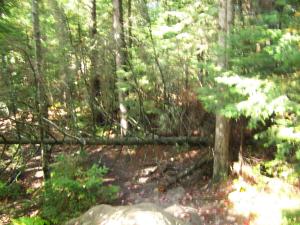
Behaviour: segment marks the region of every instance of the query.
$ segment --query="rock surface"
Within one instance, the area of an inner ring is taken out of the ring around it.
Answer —
[[[141,204],[126,206],[119,206],[115,207],[108,205],[99,205],[92,208],[85,213],[81,216],[66,223],[66,225],[186,225],[186,223],[172,215],[156,205],[152,203],[141,203]]]

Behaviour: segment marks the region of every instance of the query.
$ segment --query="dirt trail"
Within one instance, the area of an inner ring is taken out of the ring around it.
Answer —
[[[206,172],[196,170],[184,179],[165,189],[159,185],[168,176],[175,175],[200,159],[203,150],[195,148],[189,149],[184,149],[168,146],[145,146],[135,149],[127,147],[120,148],[108,147],[96,150],[92,148],[88,150],[91,154],[90,158],[100,160],[102,164],[110,168],[111,170],[107,178],[107,182],[116,184],[121,187],[120,199],[114,204],[121,205],[134,204],[144,202],[152,202],[166,209],[171,213],[176,216],[184,219],[192,224],[223,224],[221,225],[243,224],[247,219],[237,215],[233,215],[229,209],[229,203],[227,199],[230,183],[226,184],[218,189],[214,190],[208,187],[208,183],[211,172],[212,165],[207,165],[202,168]]]
[[[95,146],[86,148],[89,163],[108,167],[110,169],[104,180],[105,184],[114,184],[120,186],[119,198],[112,204],[117,205],[125,205],[146,202],[155,203],[177,217],[181,218],[193,225],[203,224],[226,225],[277,225],[281,224],[281,212],[285,207],[294,206],[300,208],[300,195],[298,191],[299,198],[295,198],[297,192],[294,188],[275,179],[270,179],[259,189],[241,179],[230,180],[217,187],[210,186],[210,181],[212,170],[212,164],[208,163],[171,186],[165,187],[161,185],[168,178],[177,174],[199,160],[207,149],[192,148],[185,146],[153,146],[133,147]],[[42,177],[39,156],[28,159],[26,171],[22,176],[22,181],[25,187],[36,191],[42,184]],[[1,203],[5,212],[0,213],[0,224],[8,224],[11,211],[32,197],[28,195],[19,201]],[[70,154],[79,150],[78,145],[67,148],[57,147],[53,152],[56,157],[59,153]],[[36,215],[39,210],[34,208],[26,211],[26,215]],[[280,215],[275,217],[270,215],[273,211]]]

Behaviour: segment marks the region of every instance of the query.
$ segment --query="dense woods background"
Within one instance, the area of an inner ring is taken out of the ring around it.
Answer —
[[[159,1],[143,0],[34,0],[30,1],[2,0],[0,4],[0,47],[1,51],[0,94],[0,177],[7,173],[14,174],[27,167],[23,149],[29,149],[32,158],[41,153],[41,162],[45,179],[51,178],[49,166],[53,160],[51,143],[73,143],[83,146],[90,143],[104,144],[104,140],[114,138],[121,144],[134,137],[132,144],[143,144],[143,140],[166,140],[161,137],[170,137],[169,143],[182,142],[211,145],[215,140],[213,177],[216,182],[226,178],[233,161],[242,161],[243,149],[258,153],[262,148],[268,156],[281,162],[287,162],[298,168],[300,157],[300,110],[299,106],[300,58],[300,4],[298,0],[201,0],[163,0]],[[12,179],[17,177],[9,175]]]

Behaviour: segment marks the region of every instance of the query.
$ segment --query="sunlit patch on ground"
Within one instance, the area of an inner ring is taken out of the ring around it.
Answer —
[[[10,221],[10,216],[5,214],[2,214],[0,218],[0,224],[8,224]]]
[[[210,182],[211,174],[201,173],[210,169],[212,165],[208,164],[190,174],[175,184],[163,190],[160,189],[159,183],[169,175],[176,174],[198,161],[204,149],[193,149],[168,146],[144,146],[135,148],[134,146],[127,147],[115,146],[91,146],[86,149],[88,154],[87,163],[109,167],[109,172],[102,181],[106,184],[120,185],[119,199],[112,205],[130,205],[145,202],[152,202],[165,209],[175,216],[193,224],[220,225],[291,225],[300,224],[300,193],[296,191],[295,186],[289,185],[280,179],[257,175],[252,166],[243,166],[243,177],[235,181],[231,179],[219,185],[214,185]],[[26,197],[30,196],[30,199],[19,199],[19,203],[9,202],[0,202],[0,209],[5,207],[5,211],[0,216],[0,224],[9,224],[9,219],[19,217],[24,212],[29,216],[37,215],[40,209],[29,204],[33,200],[32,196],[37,196],[42,185],[42,170],[40,162],[40,156],[28,158],[27,166],[22,177],[24,186],[31,189]],[[62,153],[80,155],[80,146],[71,146],[67,147],[57,146],[53,149],[54,159]]]
[[[12,128],[12,124],[10,119],[5,119],[7,120],[1,120],[0,126],[0,130],[1,132],[5,132],[11,129]]]
[[[248,219],[248,224],[259,225],[281,225],[283,222],[283,216],[282,212],[285,210],[289,210],[296,209],[300,207],[300,195],[289,185],[278,179],[274,178],[273,179],[269,178],[267,183],[259,185],[254,186],[250,184],[243,180],[243,178],[240,178],[234,182],[233,186],[234,190],[227,196],[232,206],[231,210],[233,214],[241,215]]]

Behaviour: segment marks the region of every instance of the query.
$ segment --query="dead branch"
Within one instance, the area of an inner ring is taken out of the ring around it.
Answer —
[[[161,182],[160,186],[161,186],[166,189],[177,182],[181,179],[192,173],[195,170],[199,168],[204,164],[208,162],[213,159],[213,156],[211,152],[210,151],[206,151],[198,161],[189,167],[180,172],[175,176],[170,177],[162,182]]]

